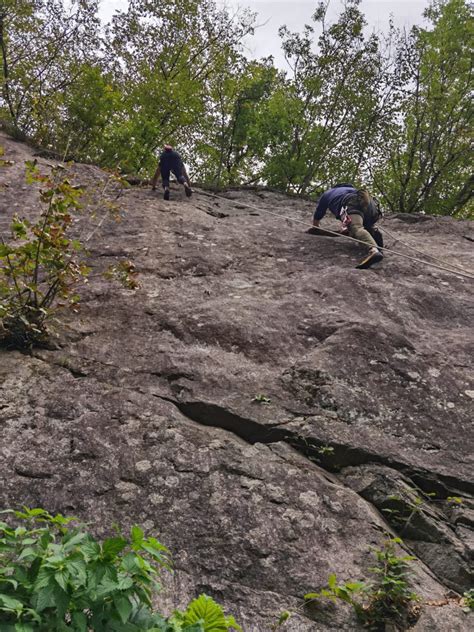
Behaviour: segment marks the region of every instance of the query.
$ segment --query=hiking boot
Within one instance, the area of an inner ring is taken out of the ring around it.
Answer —
[[[369,252],[367,256],[355,267],[358,269],[367,269],[376,263],[380,262],[383,258],[383,253],[376,249],[377,248],[372,248]]]
[[[167,188],[165,188],[164,193],[164,200],[167,200],[167,202],[170,198],[170,190]]]
[[[187,198],[188,196],[188,198],[192,196],[192,190],[190,186],[186,184],[184,184],[185,192]]]

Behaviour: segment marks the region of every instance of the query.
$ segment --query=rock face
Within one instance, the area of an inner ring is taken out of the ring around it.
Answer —
[[[474,356],[472,279],[389,254],[376,270],[355,270],[360,247],[340,239],[308,235],[302,222],[311,222],[312,203],[266,191],[230,191],[218,197],[198,189],[190,200],[176,187],[169,202],[146,188],[130,188],[121,194],[122,222],[104,221],[88,242],[93,273],[78,315],[65,315],[56,350],[35,350],[29,355],[0,350],[1,508],[26,504],[81,517],[102,535],[114,524],[142,524],[172,550],[176,572],[165,580],[163,608],[181,605],[201,591],[212,595],[237,617],[246,632],[269,632],[284,608],[296,612],[284,628],[294,632],[359,630],[351,609],[330,606],[302,608],[302,595],[323,586],[333,571],[341,581],[371,577],[372,547],[379,547],[389,534],[402,537],[405,549],[415,556],[412,582],[426,603],[414,630],[471,630],[474,623],[453,600],[442,601],[449,592],[460,594],[471,586],[474,523],[472,433],[474,387],[469,369]],[[397,216],[384,219],[386,246],[425,259],[434,257],[472,269],[472,224],[447,219]],[[0,227],[4,231],[13,212],[34,216],[39,210],[35,191],[23,184],[23,163],[33,152],[2,135],[5,157],[16,163],[0,171],[1,192]],[[99,272],[124,257],[134,260],[142,287],[134,293],[104,280]],[[90,188],[104,176],[97,168],[79,165],[73,168],[75,181]],[[417,256],[399,240],[425,253]]]

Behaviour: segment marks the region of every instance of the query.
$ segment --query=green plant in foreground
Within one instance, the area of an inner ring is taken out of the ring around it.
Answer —
[[[265,395],[260,393],[255,395],[252,401],[259,404],[263,404],[266,405],[271,403],[271,399]]]
[[[375,580],[371,582],[348,582],[339,584],[335,574],[330,575],[327,586],[319,591],[305,595],[305,600],[317,600],[323,598],[328,598],[335,602],[341,600],[351,605],[354,609],[358,618],[369,630],[383,630],[386,623],[391,622],[396,624],[403,623],[407,617],[410,604],[419,598],[410,589],[408,578],[408,565],[414,556],[397,556],[394,547],[402,542],[398,537],[386,541],[382,549],[374,550],[378,565],[370,569],[375,576]]]
[[[9,522],[0,522],[0,629],[4,632],[137,632],[147,630],[154,632],[225,632],[231,629],[241,630],[233,618],[225,616],[221,607],[205,594],[190,603],[185,611],[177,611],[167,618],[153,610],[152,601],[160,587],[158,582],[161,569],[170,569],[169,551],[153,537],[146,537],[141,528],[134,525],[128,538],[119,533],[101,543],[81,527],[70,526],[73,519],[58,515],[52,516],[44,509],[25,509],[21,512],[9,510],[1,513],[10,515]]]

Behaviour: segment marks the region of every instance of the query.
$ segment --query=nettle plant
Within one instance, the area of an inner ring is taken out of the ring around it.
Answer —
[[[77,290],[81,284],[87,282],[91,269],[85,262],[85,242],[71,236],[72,230],[81,208],[82,189],[72,184],[65,174],[64,167],[54,167],[49,175],[41,175],[34,162],[27,162],[27,183],[40,185],[40,201],[43,208],[37,221],[33,222],[17,215],[13,217],[8,238],[0,234],[0,345],[9,348],[26,349],[47,343],[58,312],[65,309],[77,311],[80,298]],[[138,287],[132,262],[121,262],[110,268],[107,274],[109,278],[115,278],[128,288],[134,289]],[[117,212],[113,204],[106,202],[104,218],[109,215]],[[95,211],[90,217],[95,218]]]
[[[46,510],[24,508],[23,512],[8,510],[2,513],[11,516],[4,522],[0,521],[0,629],[4,632],[139,632],[147,630],[151,632],[224,632],[241,629],[232,617],[225,615],[222,608],[210,597],[203,595],[192,601],[184,611],[175,611],[169,618],[153,610],[153,602],[160,588],[160,571],[171,568],[169,550],[153,537],[147,537],[139,526],[132,527],[129,538],[119,533],[101,542],[96,539],[81,526],[70,526],[74,519],[50,514]]]
[[[358,619],[367,628],[374,631],[384,630],[387,623],[404,626],[405,622],[415,614],[412,605],[420,599],[411,589],[409,579],[409,563],[416,558],[410,555],[400,556],[396,555],[396,544],[402,544],[401,538],[392,538],[384,542],[382,549],[372,549],[378,564],[370,569],[375,578],[370,582],[353,582],[339,583],[335,574],[329,575],[328,584],[318,592],[310,593],[304,596],[307,602],[328,598],[334,602],[342,601],[351,605],[354,609]]]
[[[416,558],[409,555],[399,556],[396,551],[397,545],[404,544],[400,538],[390,538],[384,542],[380,549],[372,549],[376,559],[377,565],[369,569],[374,576],[374,581],[359,581],[339,582],[335,574],[331,574],[328,579],[328,584],[316,592],[305,594],[305,604],[296,611],[301,611],[311,604],[317,604],[323,600],[328,599],[335,603],[341,601],[352,606],[359,621],[365,628],[374,632],[383,632],[387,629],[404,630],[418,619],[420,612],[420,606],[416,603],[421,600],[412,590],[410,586],[410,572],[409,563]],[[271,629],[276,630],[284,625],[295,614],[285,609]]]

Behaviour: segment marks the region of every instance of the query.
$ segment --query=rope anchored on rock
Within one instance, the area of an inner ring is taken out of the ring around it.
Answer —
[[[385,247],[379,247],[379,249],[400,257],[440,270],[466,278],[474,281],[474,273],[467,269],[456,264],[452,264],[426,254],[403,242],[400,242],[405,246],[412,249],[419,254],[433,259],[436,263],[429,261]],[[307,221],[280,214],[239,200],[239,204],[245,207],[276,217],[281,220],[301,224],[308,228],[313,228],[313,225]],[[341,237],[347,240],[365,245],[363,241],[342,233],[324,228],[323,231],[333,236]],[[205,195],[211,197],[224,200],[228,202],[229,198],[215,194],[206,192]],[[389,236],[394,237],[387,231],[386,231]]]

